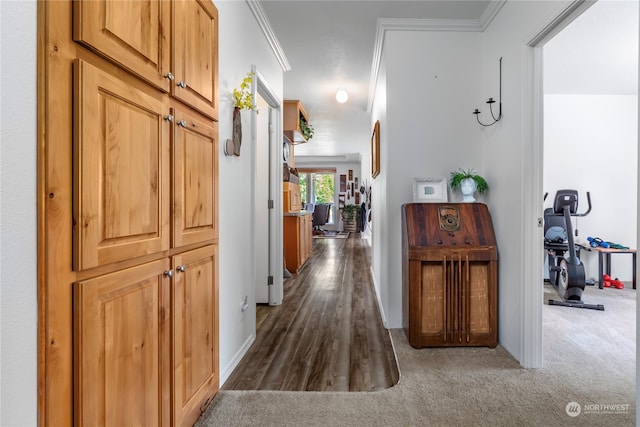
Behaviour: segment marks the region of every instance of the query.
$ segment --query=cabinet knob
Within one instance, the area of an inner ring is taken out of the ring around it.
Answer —
[[[185,265],[181,265],[177,267],[177,271],[182,273],[186,271],[186,267]]]
[[[178,85],[179,87],[184,89],[187,86],[185,81],[181,81],[177,83],[177,87]]]
[[[166,74],[165,73],[164,77],[171,81],[175,80],[174,79],[174,75],[170,72]]]
[[[182,127],[185,128],[187,127],[187,124],[185,120],[181,120],[177,122],[177,125]]]
[[[170,270],[164,272],[164,276],[169,277],[169,278],[173,277],[174,273],[175,272],[171,269],[168,269]]]
[[[170,122],[171,123],[173,122],[174,118],[172,115],[166,115],[168,116],[164,116],[164,119]]]

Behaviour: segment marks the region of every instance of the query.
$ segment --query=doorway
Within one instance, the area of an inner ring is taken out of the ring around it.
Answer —
[[[256,66],[251,66],[254,77],[252,92],[260,113],[255,115],[252,124],[252,139],[254,146],[254,156],[252,160],[253,184],[253,211],[255,212],[253,224],[253,257],[256,261],[254,267],[254,305],[258,303],[267,303],[271,305],[281,305],[283,297],[283,274],[282,201],[282,180],[281,176],[282,140],[281,118],[282,114],[282,101],[278,98]]]
[[[544,120],[543,63],[543,47],[552,39],[566,28],[587,10],[594,5],[594,2],[575,1],[569,6],[528,43],[531,48],[527,59],[531,65],[530,85],[532,128],[533,141],[531,154],[532,164],[532,171],[528,184],[532,190],[528,203],[531,212],[542,212],[540,198],[544,191],[550,191],[545,188],[543,173],[543,147],[544,143],[543,124]],[[539,263],[526,268],[533,279],[525,291],[525,302],[523,307],[525,331],[523,338],[523,366],[530,368],[542,368],[542,331],[543,327],[542,314],[542,306],[540,287],[542,276]],[[531,231],[526,234],[525,245],[526,251],[530,251],[528,259],[542,259],[538,254],[542,254],[542,245],[541,234]],[[633,198],[637,210],[637,193],[632,191],[626,194]],[[582,115],[582,126],[590,126],[590,119]],[[638,167],[636,157],[629,154],[628,158],[632,156],[636,175]],[[564,174],[570,178],[572,173],[565,168]],[[637,68],[637,45],[635,51],[635,63]],[[638,13],[637,8],[632,15],[637,19]],[[582,164],[583,169],[589,170],[589,165]],[[602,139],[601,145],[606,145],[606,139]],[[580,227],[584,227],[585,222],[581,220]],[[637,123],[634,132],[637,139]],[[637,26],[634,37],[637,41]],[[601,31],[593,31],[600,35]],[[635,78],[637,83],[637,73]]]

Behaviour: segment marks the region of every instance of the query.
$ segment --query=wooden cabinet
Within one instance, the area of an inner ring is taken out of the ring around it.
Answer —
[[[309,120],[308,116],[302,104],[299,100],[285,100],[283,110],[283,126],[285,135],[293,145],[307,142],[307,141],[302,132],[300,125],[301,120],[308,124]]]
[[[74,66],[75,84],[73,108],[76,113],[74,140],[75,175],[74,226],[74,266],[78,271],[169,249],[169,163],[170,123],[163,117],[169,113],[167,101],[153,96],[82,60],[76,60]]]
[[[164,76],[171,72],[170,67],[171,54],[170,49],[170,36],[168,32],[171,27],[171,3],[167,1],[144,0],[138,1],[102,1],[88,0],[74,2],[74,11],[73,34],[75,40],[157,87],[169,92],[171,88],[171,81]]]
[[[475,346],[495,347],[497,343],[497,247],[491,219],[486,205],[477,203],[442,204],[438,203],[411,203],[402,206],[403,316],[403,326],[412,347]]]
[[[288,182],[283,182],[283,212],[286,213],[294,212],[298,212],[302,209],[302,205],[301,194],[299,184]]]
[[[173,246],[178,247],[212,239],[218,236],[217,224],[218,202],[218,185],[217,181],[218,161],[218,124],[204,119],[195,113],[177,109],[174,113],[173,166]]]
[[[173,418],[173,426],[192,426],[218,390],[219,375],[218,368],[218,306],[213,302],[218,301],[218,284],[216,268],[218,264],[217,246],[208,246],[174,256],[172,263],[174,274],[172,286],[172,301],[173,347],[172,352]]]
[[[167,425],[170,417],[169,397],[173,396],[172,426],[191,426],[201,414],[201,410],[214,396],[218,386],[218,323],[217,246],[210,245],[174,256],[171,260],[164,259],[76,283],[74,287],[74,301],[76,325],[76,374],[78,378],[76,401],[78,425]]]
[[[298,273],[302,266],[310,256],[312,252],[312,214],[307,212],[300,214],[284,215],[283,234],[284,240],[285,264],[287,269],[292,273]]]
[[[74,371],[76,378],[75,409],[75,424],[79,426],[168,425],[170,412],[167,399],[161,396],[169,396],[170,340],[170,278],[164,273],[170,270],[169,259],[164,259],[76,283],[74,287],[75,347]]]
[[[210,0],[174,0],[174,17],[175,26],[173,54],[173,72],[175,79],[172,92],[173,96],[212,118],[218,118],[218,11]]]
[[[159,88],[211,118],[215,119],[218,115],[218,58],[218,12],[212,2],[207,0],[141,1],[104,1],[86,0],[75,2],[74,39],[100,55],[105,57],[132,73]]]
[[[44,296],[40,306],[39,361],[39,411],[43,425],[125,425],[174,426],[192,425],[219,388],[218,357],[218,217],[217,32],[217,8],[208,0],[137,1],[101,0],[59,0],[42,6],[42,63],[39,70],[42,106],[39,116],[40,200],[39,218],[42,267],[39,294]]]

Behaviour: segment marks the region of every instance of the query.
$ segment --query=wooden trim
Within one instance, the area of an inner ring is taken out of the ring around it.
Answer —
[[[70,295],[70,284],[76,280],[71,267],[72,252],[72,159],[69,155],[72,151],[72,62],[76,55],[76,48],[72,40],[72,3],[67,1],[46,2],[42,1],[38,3],[39,23],[39,72],[38,161],[39,169],[37,198],[40,203],[38,214],[38,264],[40,268],[38,288],[40,338],[38,350],[39,370],[39,422],[40,426],[71,425],[73,421],[73,392],[72,301]]]
[[[297,168],[298,172],[301,173],[337,173],[337,169],[335,168]]]
[[[45,265],[45,257],[46,249],[44,211],[44,179],[46,175],[45,160],[43,155],[45,147],[46,95],[46,87],[42,78],[38,77],[37,84],[37,192],[36,196],[37,204],[37,308],[38,315],[37,336],[37,396],[38,426],[44,425],[46,403],[45,398],[46,371],[45,356],[46,331],[44,319],[46,318],[46,295],[44,291],[46,282]],[[39,0],[37,7],[37,76],[44,76],[47,68],[47,58],[45,49],[47,42],[47,13],[48,2]]]

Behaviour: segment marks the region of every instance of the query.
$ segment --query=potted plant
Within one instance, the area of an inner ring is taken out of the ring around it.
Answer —
[[[311,139],[312,138],[314,133],[314,129],[311,125],[301,118],[299,121],[300,130],[304,137],[307,141]]]
[[[476,191],[481,194],[488,190],[488,183],[484,178],[471,169],[466,170],[460,169],[451,173],[450,180],[450,188],[455,191],[459,189],[463,195],[463,202],[475,202],[474,194]]]
[[[360,205],[353,204],[349,204],[340,209],[341,213],[342,220],[344,224],[344,231],[351,231],[355,232],[358,231],[358,225],[357,227],[360,211]]]

